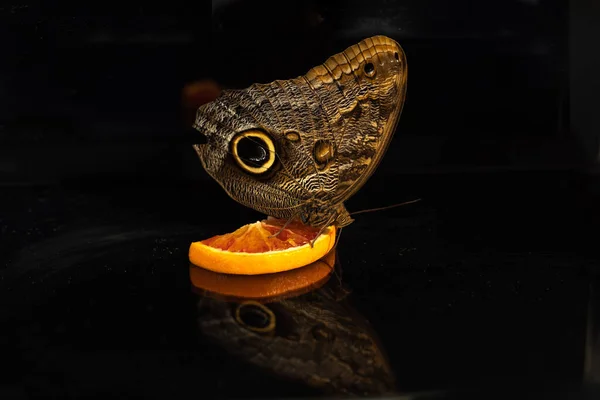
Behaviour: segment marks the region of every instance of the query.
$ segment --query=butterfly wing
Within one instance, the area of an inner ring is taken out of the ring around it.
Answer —
[[[331,57],[323,64],[311,69],[306,75],[287,80],[279,80],[266,84],[255,84],[243,90],[225,91],[213,102],[203,106],[198,110],[194,127],[204,133],[209,142],[195,148],[207,172],[237,201],[258,211],[280,218],[319,212],[343,202],[358,190],[375,170],[385,152],[393,135],[403,105],[406,86],[406,60],[403,51],[395,41],[383,36],[377,36],[365,40]],[[314,208],[315,201],[322,205]]]
[[[406,56],[398,43],[384,36],[377,36],[372,38],[368,38],[331,57],[323,64],[310,70],[304,77],[308,84],[319,99],[327,117],[333,138],[331,149],[330,165],[322,165],[321,181],[336,183],[327,188],[325,199],[333,204],[343,203],[361,188],[379,165],[392,139],[398,123],[405,99],[407,79],[407,69]],[[323,142],[316,138],[313,143],[313,155],[316,159],[318,150],[324,151]]]

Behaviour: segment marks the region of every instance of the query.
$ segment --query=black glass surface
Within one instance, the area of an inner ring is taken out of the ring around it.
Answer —
[[[383,192],[391,179],[423,198],[422,202],[383,212],[361,215],[352,226],[344,229],[337,249],[342,281],[353,311],[369,321],[395,374],[398,391],[423,391],[524,384],[528,387],[576,384],[582,377],[591,267],[597,264],[596,243],[584,233],[597,224],[591,216],[598,215],[598,202],[587,198],[586,185],[597,181],[572,173],[507,173],[467,175],[375,177],[371,186]],[[2,253],[5,257],[2,284],[4,324],[4,360],[11,368],[2,381],[21,393],[97,395],[112,393],[147,395],[215,391],[224,397],[289,397],[319,393],[301,380],[278,376],[272,365],[256,365],[229,352],[244,342],[228,343],[226,330],[217,346],[202,334],[197,321],[212,318],[197,308],[199,296],[190,289],[187,254],[190,242],[235,229],[242,222],[257,220],[261,216],[241,208],[217,190],[207,199],[198,184],[158,185],[125,183],[101,186],[29,187],[11,188],[11,197],[4,200]],[[544,203],[564,211],[551,215],[539,206]],[[359,208],[374,201],[364,198],[353,203]],[[339,283],[338,274],[327,283],[334,287]],[[310,299],[310,293],[293,300]]]
[[[6,53],[0,68],[0,342],[4,373],[0,375],[0,398],[124,397],[297,398],[347,395],[408,398],[594,398],[598,376],[598,297],[597,280],[600,195],[594,115],[583,93],[596,85],[585,66],[594,63],[581,55],[576,77],[568,53],[588,54],[582,40],[573,45],[573,15],[580,17],[578,27],[593,26],[594,9],[577,9],[566,1],[489,1],[482,4],[464,1],[340,2],[251,2],[241,1],[213,2],[212,10],[183,4],[163,5],[90,3],[73,8],[61,3],[1,8],[0,38]],[[242,323],[231,316],[246,300],[221,300],[192,288],[188,255],[189,243],[236,229],[265,216],[235,203],[204,171],[191,145],[206,138],[188,129],[193,108],[182,104],[182,89],[192,82],[209,79],[226,88],[295,77],[345,47],[376,33],[395,38],[407,53],[409,69],[407,102],[391,147],[374,176],[346,205],[351,212],[422,199],[407,206],[361,214],[342,232],[336,251],[336,270],[326,282],[310,291],[243,309]],[[268,328],[272,312],[278,320],[272,331],[258,333],[249,327]],[[310,338],[300,351],[298,337]]]

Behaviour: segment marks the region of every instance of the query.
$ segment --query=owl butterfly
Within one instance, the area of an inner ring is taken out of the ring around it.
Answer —
[[[234,200],[255,210],[280,219],[299,219],[307,225],[324,228],[333,224],[340,228],[349,225],[353,220],[343,203],[359,190],[376,169],[385,153],[394,134],[404,103],[407,81],[407,67],[406,56],[398,43],[386,36],[375,36],[366,39],[329,58],[322,64],[311,69],[303,76],[287,80],[279,80],[266,84],[254,84],[245,89],[224,91],[213,101],[202,106],[197,110],[194,128],[205,136],[205,142],[194,146],[204,168]]]

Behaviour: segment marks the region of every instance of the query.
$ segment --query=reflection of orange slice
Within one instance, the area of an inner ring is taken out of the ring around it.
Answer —
[[[190,264],[190,278],[193,288],[206,294],[232,301],[247,300],[273,301],[304,294],[321,286],[328,280],[332,273],[335,260],[335,249],[332,249],[327,255],[305,267],[279,273],[249,276],[232,275],[213,272]]]
[[[189,250],[189,261],[196,265],[219,273],[250,275],[273,273],[290,270],[305,266],[319,259],[329,252],[335,243],[335,226],[327,227],[317,239],[316,237],[320,229],[307,226],[295,221],[289,224],[286,228],[282,229],[286,221],[272,218],[243,226],[232,233],[218,235],[208,239],[192,243]],[[314,246],[310,245],[314,239]],[[279,232],[277,236],[271,236]]]

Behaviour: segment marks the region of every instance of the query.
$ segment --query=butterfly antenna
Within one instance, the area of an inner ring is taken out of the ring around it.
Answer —
[[[355,215],[363,213],[379,211],[390,209],[397,207],[414,203],[415,203],[422,200],[420,199],[421,198],[401,203],[383,207],[370,209],[362,210],[350,213],[350,215]]]

